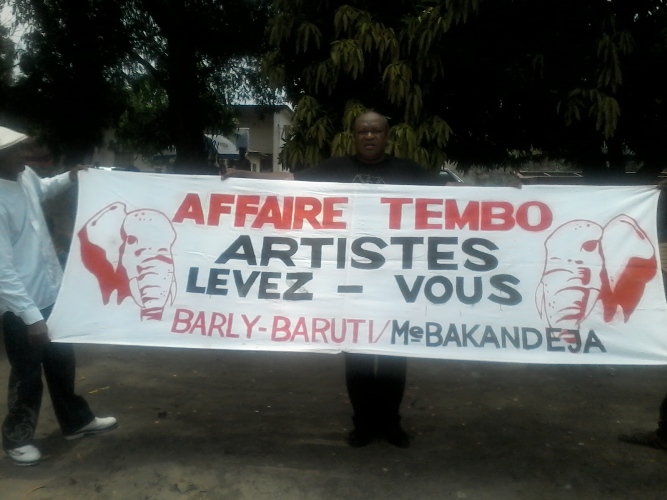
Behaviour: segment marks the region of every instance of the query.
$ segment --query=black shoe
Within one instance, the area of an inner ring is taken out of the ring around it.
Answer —
[[[667,441],[659,436],[656,431],[638,432],[630,434],[622,434],[618,436],[618,439],[623,442],[649,447],[657,449],[667,450]]]
[[[367,429],[359,428],[355,428],[349,433],[347,441],[349,446],[357,448],[366,446],[372,442],[374,438],[374,433]]]
[[[398,423],[385,427],[384,432],[384,436],[388,443],[394,446],[401,448],[409,448],[410,444],[410,437],[401,427]]]

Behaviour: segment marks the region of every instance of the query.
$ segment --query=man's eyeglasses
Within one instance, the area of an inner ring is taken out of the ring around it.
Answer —
[[[381,135],[385,133],[385,129],[361,129],[359,130],[355,130],[355,135],[362,136],[368,135],[377,136]]]

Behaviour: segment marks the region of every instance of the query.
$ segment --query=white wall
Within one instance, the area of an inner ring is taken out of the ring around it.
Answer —
[[[291,112],[285,109],[284,109],[274,115],[273,134],[273,171],[278,171],[282,170],[282,166],[279,162],[279,154],[283,147],[285,142],[284,137],[285,132],[291,125]]]
[[[264,153],[272,155],[272,171],[278,171],[282,169],[278,160],[278,156],[284,143],[283,136],[283,130],[291,124],[291,112],[286,108],[280,108],[277,112],[272,115],[269,114],[264,116],[263,121],[257,114],[254,107],[250,106],[245,106],[237,108],[240,129],[244,127],[249,128],[249,145],[248,150]],[[256,159],[249,157],[255,166]]]
[[[131,163],[143,171],[154,171],[150,163],[146,162],[141,155],[130,152],[118,152],[118,155],[112,148],[115,141],[115,130],[109,129],[103,133],[103,142],[101,146],[95,148],[92,155],[86,159],[86,163],[93,164],[97,162],[102,166],[127,166],[126,163]],[[121,162],[125,165],[120,165]],[[130,157],[128,161],[128,156]]]

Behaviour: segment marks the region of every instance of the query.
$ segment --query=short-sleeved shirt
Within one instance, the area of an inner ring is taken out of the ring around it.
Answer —
[[[395,184],[416,185],[427,185],[433,183],[434,177],[427,169],[410,160],[387,155],[381,162],[371,164],[363,162],[355,156],[339,157],[333,157],[328,159],[316,166],[294,173],[295,179],[305,181],[355,183]]]

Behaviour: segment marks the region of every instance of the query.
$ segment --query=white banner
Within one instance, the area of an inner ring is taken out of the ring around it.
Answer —
[[[540,363],[599,364],[667,364],[667,316],[656,234],[657,189],[644,187],[527,186],[522,189],[460,186],[404,186],[247,180],[90,170],[81,174],[78,214],[61,292],[49,322],[52,339],[71,342],[206,348],[330,352],[346,351],[434,358]]]

